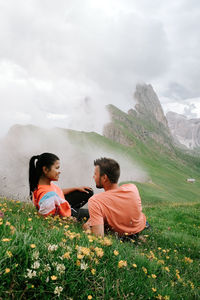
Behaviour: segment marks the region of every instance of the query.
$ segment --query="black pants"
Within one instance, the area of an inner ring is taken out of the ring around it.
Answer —
[[[71,212],[72,216],[77,218],[78,220],[82,220],[84,217],[89,218],[89,213],[88,209],[84,209],[80,207],[84,206],[87,203],[89,198],[93,195],[93,191],[87,189],[88,193],[85,192],[75,191],[65,195],[65,199],[67,200],[71,207]]]

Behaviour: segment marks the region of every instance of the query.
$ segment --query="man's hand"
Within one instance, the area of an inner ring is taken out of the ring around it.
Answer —
[[[83,230],[88,231],[86,230],[91,230],[91,231],[94,235],[104,237],[104,224],[97,225],[93,226],[90,226],[88,221],[82,225]]]
[[[80,186],[82,187],[78,187],[75,189],[81,192],[83,192],[90,193],[86,190],[91,190],[92,192],[92,188],[87,186]]]
[[[82,226],[83,230],[85,230],[86,231],[90,229],[90,227],[88,223],[89,222],[84,223]]]
[[[94,235],[104,237],[104,224],[102,224],[93,226],[90,227],[92,232]]]

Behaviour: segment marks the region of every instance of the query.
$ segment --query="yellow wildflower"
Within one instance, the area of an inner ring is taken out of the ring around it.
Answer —
[[[78,253],[77,258],[80,260],[84,258],[84,255],[80,254],[79,255]]]
[[[10,226],[11,225],[10,222],[7,221],[5,224],[6,226]]]
[[[9,273],[10,272],[10,268],[6,268],[5,271],[5,273]]]
[[[118,256],[119,254],[120,253],[116,250],[113,251],[113,252],[115,256]]]
[[[188,257],[185,257],[184,260],[186,263],[192,263],[194,261]]]
[[[112,245],[112,241],[106,237],[105,237],[102,242],[103,245],[108,246]]]
[[[99,260],[96,258],[94,258],[94,260],[95,264],[99,264]]]
[[[12,224],[10,227],[10,230],[14,232],[15,230],[15,228]]]
[[[127,267],[127,261],[120,260],[118,263],[118,268]]]
[[[90,249],[86,247],[80,247],[80,251],[85,255],[89,256],[90,254]]]
[[[171,272],[170,271],[168,267],[164,267],[164,271],[165,269],[167,272]]]
[[[90,295],[88,295],[88,299],[91,300],[93,297]]]
[[[6,253],[8,257],[12,257],[13,255],[11,251],[6,251]]]
[[[102,257],[104,254],[104,252],[102,248],[96,247],[94,249],[96,253],[96,254],[98,257]]]
[[[152,291],[155,292],[158,290],[156,288],[152,288]]]
[[[96,269],[91,269],[91,272],[94,276],[96,272]]]
[[[3,242],[8,242],[12,239],[7,238],[3,238],[2,241]]]
[[[193,290],[194,288],[194,284],[190,281],[187,282],[190,284],[190,285]]]
[[[147,269],[144,267],[142,267],[143,272],[146,274],[147,274]]]
[[[67,253],[64,253],[62,257],[68,259],[70,259],[70,252],[65,252]]]
[[[179,274],[177,273],[176,272],[176,276],[179,281],[181,279]]]
[[[164,260],[158,260],[159,265],[160,264],[164,264]]]
[[[28,218],[29,223],[31,220],[32,222],[32,218]]]
[[[131,265],[134,266],[132,267],[137,268],[137,265],[135,263]]]
[[[76,263],[77,266],[80,266],[81,264],[80,260],[77,260]]]
[[[154,279],[158,277],[154,274],[151,275],[151,277]]]
[[[57,280],[57,276],[53,275],[52,274],[51,278],[53,281]]]
[[[30,246],[32,249],[36,248],[36,245],[34,244],[30,244]]]

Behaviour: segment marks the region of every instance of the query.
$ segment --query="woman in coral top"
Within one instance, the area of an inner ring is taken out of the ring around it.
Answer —
[[[40,155],[34,156],[30,159],[29,166],[29,176],[30,196],[33,202],[39,213],[44,216],[53,215],[59,215],[65,217],[74,216],[80,219],[85,216],[88,217],[88,210],[79,210],[88,200],[93,194],[92,188],[88,187],[80,187],[61,189],[52,182],[54,181],[58,181],[60,173],[60,161],[58,157],[54,154],[50,153],[44,153]]]

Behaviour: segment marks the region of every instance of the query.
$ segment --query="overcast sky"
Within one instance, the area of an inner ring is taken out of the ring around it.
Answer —
[[[112,103],[125,111],[134,106],[133,95],[136,83],[144,82],[152,85],[158,96],[165,112],[169,110],[184,114],[190,117],[200,117],[200,0],[178,0],[174,1],[146,0],[0,0],[0,101],[1,105],[0,116],[0,136],[4,135],[10,126],[15,123],[26,124],[30,123],[47,127],[65,127],[75,128],[79,130],[100,131],[103,123],[107,121],[107,116],[103,108],[105,104]]]

